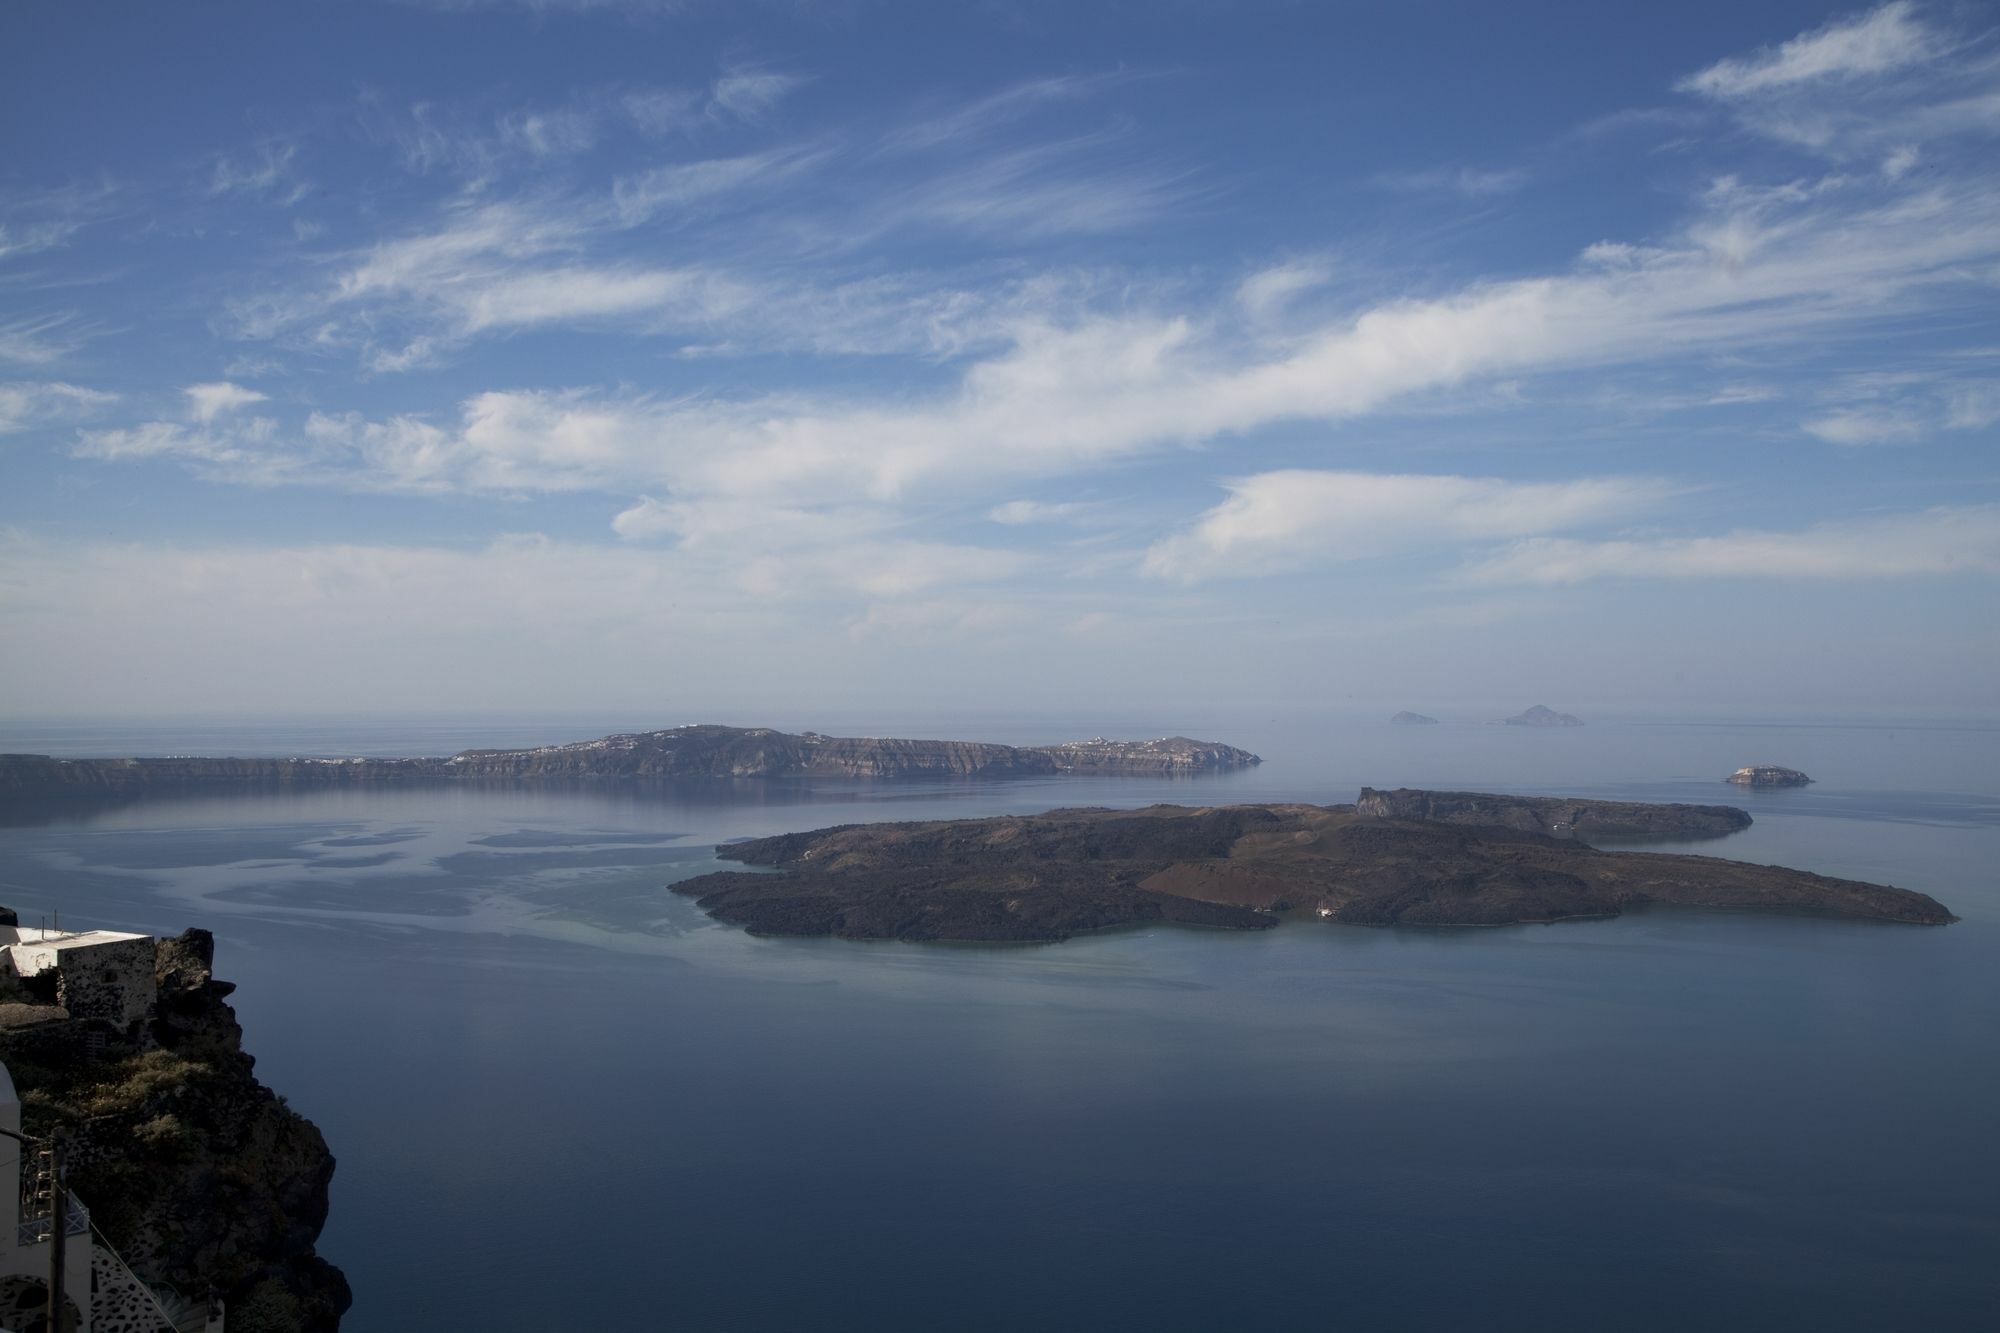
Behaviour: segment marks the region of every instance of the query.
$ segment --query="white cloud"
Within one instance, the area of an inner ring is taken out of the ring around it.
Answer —
[[[1001,503],[990,510],[988,516],[992,522],[1014,526],[1047,523],[1066,519],[1084,511],[1088,507],[1079,502],[1052,503],[1018,499]]]
[[[690,127],[699,119],[700,98],[693,93],[678,89],[646,89],[629,92],[620,98],[620,105],[634,127],[644,134],[657,137]]]
[[[1449,192],[1475,199],[1492,197],[1518,191],[1529,181],[1529,173],[1520,169],[1503,169],[1456,167],[1381,174],[1374,178],[1377,185],[1389,189],[1413,192]]]
[[[1826,442],[1844,446],[1916,443],[1924,437],[1925,429],[1922,421],[1901,412],[1870,409],[1852,409],[1834,412],[1803,422],[1800,429]]]
[[[1971,384],[1954,392],[1948,398],[1945,424],[1948,429],[1961,430],[1982,429],[2000,421],[2000,383]]]
[[[1061,235],[1096,234],[1132,229],[1187,203],[1195,191],[1179,173],[1135,164],[1124,156],[1105,153],[1113,136],[1093,136],[996,152],[958,169],[927,175],[884,194],[872,217],[857,218],[864,236],[917,225],[1004,236],[1015,242]]]
[[[1931,59],[1940,51],[1940,39],[1916,17],[1915,6],[1906,0],[1896,0],[1860,16],[1833,22],[1754,55],[1722,60],[1681,81],[1679,89],[1718,98],[1736,98],[1777,91],[1801,85],[1879,75]]]
[[[919,150],[959,144],[982,137],[1002,126],[1012,124],[1051,106],[1069,104],[1094,94],[1129,76],[1120,73],[1047,77],[1021,82],[943,114],[930,117],[885,136],[884,144],[898,149]]]
[[[1823,524],[1797,532],[1743,531],[1724,536],[1600,542],[1549,538],[1528,540],[1468,568],[1465,578],[1481,584],[1572,584],[1599,578],[1661,578],[1876,579],[1958,574],[2000,574],[2000,505],[1973,505]]]
[[[298,150],[296,144],[268,142],[258,146],[249,157],[242,159],[219,155],[213,162],[208,187],[209,195],[237,194],[268,195],[282,206],[290,206],[304,197],[309,190],[309,185],[295,176],[293,166]]]
[[[0,434],[14,433],[34,427],[73,421],[100,411],[118,400],[119,395],[62,382],[18,382],[0,382]]]
[[[190,403],[190,412],[195,420],[204,424],[213,422],[219,417],[255,403],[267,401],[267,394],[229,382],[213,382],[192,385],[183,390]]]
[[[1237,286],[1236,300],[1251,319],[1267,319],[1280,313],[1296,296],[1325,284],[1331,278],[1331,266],[1323,261],[1304,260],[1273,265],[1253,273]]]
[[[322,480],[308,456],[280,438],[278,422],[265,417],[230,421],[225,428],[190,427],[173,422],[155,421],[128,428],[79,431],[71,452],[76,457],[108,462],[136,462],[164,459],[179,463],[206,479],[261,486]]]
[[[674,538],[683,550],[784,550],[851,543],[875,536],[898,525],[898,515],[887,509],[856,506],[812,509],[737,500],[664,500],[647,496],[614,517],[612,527],[619,536],[633,540]]]
[[[618,226],[629,227],[650,221],[659,216],[681,214],[692,208],[752,188],[770,190],[782,187],[786,182],[822,164],[828,155],[824,149],[789,147],[735,157],[672,163],[616,178],[612,187],[612,206]]]
[[[747,120],[756,120],[768,112],[805,81],[799,76],[752,67],[737,67],[716,78],[711,87],[711,111]]]
[[[39,253],[62,246],[81,226],[81,222],[65,220],[52,220],[23,224],[0,223],[0,260]]]
[[[77,350],[84,340],[73,315],[55,314],[22,316],[0,323],[0,360],[27,365],[47,365],[61,360]]]
[[[1781,396],[1778,390],[1769,385],[1751,384],[1726,385],[1705,399],[1705,406],[1729,406],[1751,404],[1775,400]]]
[[[544,158],[581,153],[593,147],[597,139],[596,117],[590,112],[579,108],[570,107],[536,111],[517,111],[501,117],[497,128],[501,141],[533,158]]]
[[[1672,492],[1665,483],[1645,478],[1609,478],[1550,483],[1521,483],[1459,476],[1391,475],[1292,469],[1258,474],[1226,483],[1230,498],[1203,514],[1189,531],[1157,543],[1147,551],[1143,570],[1151,575],[1185,581],[1286,572],[1328,562],[1357,560],[1565,530],[1627,516],[1656,504]]]
[[[967,366],[954,386],[931,395],[788,393],[666,401],[577,390],[488,392],[467,399],[453,428],[422,419],[323,418],[314,441],[316,473],[355,488],[668,490],[677,495],[876,500],[997,478],[1054,477],[1137,453],[1197,444],[1287,420],[1336,421],[1361,416],[1425,391],[1456,390],[1475,380],[1791,344],[1845,327],[1918,315],[1937,300],[1990,292],[2000,255],[2000,189],[1935,185],[1915,195],[1857,205],[1838,191],[1810,191],[1794,202],[1733,192],[1672,243],[1622,251],[1613,261],[1600,246],[1567,272],[1469,287],[1440,297],[1388,301],[1304,331],[1274,350],[1238,336],[1230,304],[1194,317],[1149,313],[1058,318],[1045,302],[1010,317],[982,316],[1011,342]],[[466,254],[541,244],[480,210],[460,231],[377,251],[345,279],[346,290],[394,289],[404,283],[458,303],[460,325],[581,311],[554,290],[496,280],[458,290],[451,276]],[[655,295],[686,292],[692,312],[720,310],[738,298],[726,285],[663,282]],[[621,302],[616,283],[580,283],[578,290]],[[795,304],[786,312],[802,326],[824,310]],[[934,336],[901,316],[900,337]],[[869,310],[895,305],[893,290],[870,298]]]

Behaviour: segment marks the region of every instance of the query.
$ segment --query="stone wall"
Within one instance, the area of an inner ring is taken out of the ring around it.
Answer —
[[[158,993],[155,978],[155,941],[149,936],[62,950],[58,963],[58,1001],[75,1019],[98,1019],[111,1023],[122,1032],[130,1032],[150,1016]]]

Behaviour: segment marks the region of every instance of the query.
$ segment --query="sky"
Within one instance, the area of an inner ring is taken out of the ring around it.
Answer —
[[[641,722],[949,713],[1212,712],[1227,705],[1467,712],[1532,704],[1637,715],[2000,714],[2000,7],[1964,3],[1357,3],[447,0],[93,5],[17,0],[0,13],[0,716],[29,717],[615,711]]]

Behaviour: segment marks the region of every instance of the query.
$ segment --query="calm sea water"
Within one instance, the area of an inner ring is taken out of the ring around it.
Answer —
[[[1988,1329],[2000,1304],[2000,731],[1990,726],[1600,724],[1561,731],[1245,718],[1128,722],[1124,735],[1184,730],[1258,748],[1263,768],[1197,781],[723,784],[641,794],[433,790],[159,799],[117,807],[0,808],[0,901],[81,926],[212,927],[262,1076],[322,1126],[341,1161],[323,1249],[357,1291],[347,1329],[785,1328]],[[1158,929],[1010,949],[756,940],[711,922],[663,886],[713,868],[719,840],[839,822],[1170,801],[1349,800],[1363,782],[1745,803],[1756,826],[1701,851],[1897,883],[1934,893],[1965,919],[1945,930],[1683,912],[1495,931],[1390,932],[1293,925],[1253,935]],[[0,747],[73,753],[416,753],[587,736],[629,720],[496,727],[0,728]],[[1743,794],[1717,780],[1747,762],[1790,763],[1822,779],[1804,791]],[[1102,729],[972,719],[922,731],[1031,742]]]

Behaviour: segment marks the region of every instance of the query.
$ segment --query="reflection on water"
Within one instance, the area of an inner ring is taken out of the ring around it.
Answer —
[[[0,839],[0,902],[81,925],[213,929],[263,1076],[324,1127],[341,1161],[324,1250],[355,1282],[353,1329],[662,1325],[708,1328],[1320,1327],[1982,1328],[1997,1297],[2000,1076],[1989,1058],[2000,956],[2000,799],[1991,734],[1640,728],[1541,732],[1447,726],[1215,734],[1265,753],[1262,769],[1187,782],[705,784],[645,791],[436,788],[190,796],[9,810]],[[755,939],[712,922],[664,886],[711,868],[717,842],[837,822],[1027,811],[1060,804],[1350,799],[1363,782],[1743,803],[1758,816],[1751,830],[1687,849],[1899,883],[1935,894],[1966,919],[1947,929],[1649,911],[1608,922],[1490,931],[1389,932],[1295,925],[1255,934],[1138,930],[1046,947],[991,949]],[[1741,762],[1794,762],[1822,780],[1801,792],[1739,792],[1716,780]]]

